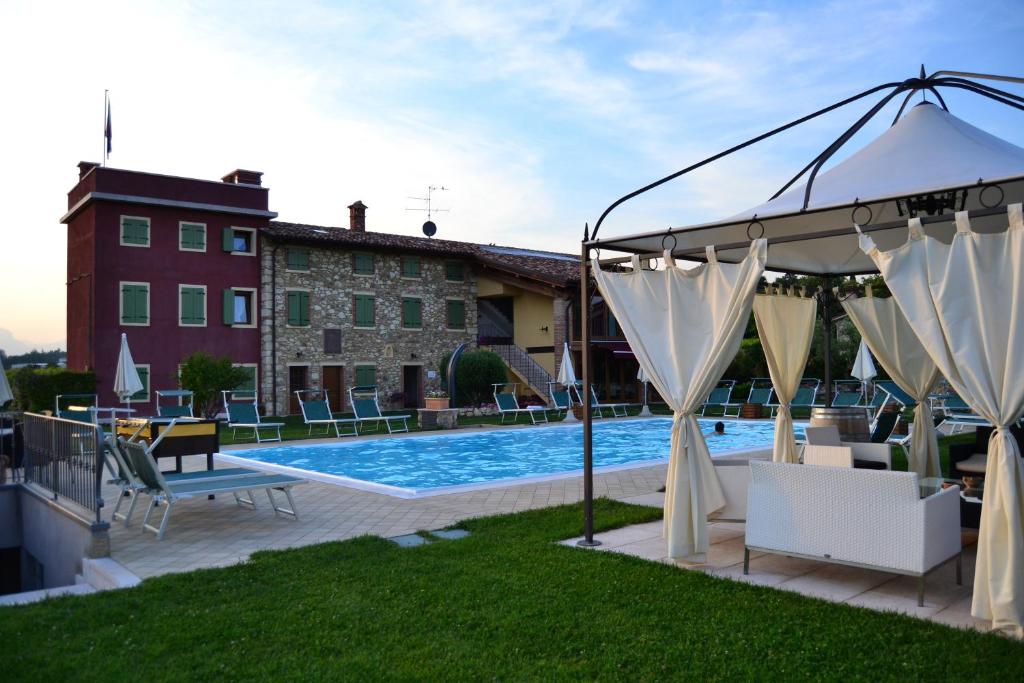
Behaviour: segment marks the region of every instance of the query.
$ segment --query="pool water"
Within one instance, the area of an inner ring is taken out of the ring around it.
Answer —
[[[476,432],[303,445],[292,445],[222,453],[231,462],[255,461],[280,471],[302,470],[299,475],[410,497],[511,480],[545,478],[576,473],[582,469],[582,424],[573,424],[531,429],[521,428]],[[667,461],[669,455],[671,418],[596,422],[593,428],[594,468],[615,469]],[[727,422],[726,434],[706,438],[712,457],[773,447],[773,422]],[[712,432],[715,419],[699,420],[704,433]],[[797,436],[802,436],[803,425],[796,425]]]

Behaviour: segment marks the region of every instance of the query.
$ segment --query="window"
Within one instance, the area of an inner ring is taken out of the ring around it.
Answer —
[[[150,364],[136,364],[136,369],[143,386],[143,389],[130,396],[127,401],[121,402],[141,402],[145,403],[150,401]]]
[[[376,367],[373,365],[355,365],[355,382],[357,386],[376,386]]]
[[[287,270],[305,272],[309,271],[309,250],[304,248],[287,248]]]
[[[254,289],[248,288],[236,288],[223,290],[223,321],[225,325],[255,327],[256,293]]]
[[[342,333],[341,329],[324,329],[324,354],[340,354],[342,351]]]
[[[247,228],[227,227],[222,230],[222,250],[233,254],[246,255],[255,255],[256,251],[256,240],[255,229]]]
[[[374,274],[374,258],[372,254],[364,253],[355,253],[352,255],[353,263],[353,273],[360,275],[370,275]]]
[[[309,316],[310,310],[310,296],[308,291],[295,290],[291,290],[286,292],[287,304],[287,325],[295,327],[304,327],[310,324]]]
[[[189,251],[206,252],[206,224],[183,222],[179,222],[179,250],[184,251]]]
[[[122,246],[143,247],[149,247],[150,243],[149,237],[150,219],[145,217],[120,216],[120,243]]]
[[[447,329],[456,330],[460,330],[465,329],[465,304],[464,300],[458,299],[450,299],[446,301],[446,325]]]
[[[418,329],[422,328],[422,303],[421,299],[413,297],[403,297],[401,314],[402,316],[402,327],[406,329]]]
[[[419,257],[411,256],[403,256],[401,260],[401,277],[417,279],[421,278],[421,261]]]
[[[120,282],[120,319],[121,325],[145,326],[149,324],[149,283],[133,282]]]
[[[179,285],[179,326],[206,326],[206,287],[197,285]]]
[[[447,281],[456,282],[461,282],[465,280],[464,264],[462,262],[452,261],[448,261],[445,265],[445,277]]]
[[[358,328],[370,328],[375,326],[375,301],[373,295],[362,294],[354,295],[354,326]]]
[[[246,371],[246,376],[244,380],[233,389],[234,393],[240,394],[239,398],[247,398],[254,397],[257,392],[257,364],[236,364],[235,367]]]

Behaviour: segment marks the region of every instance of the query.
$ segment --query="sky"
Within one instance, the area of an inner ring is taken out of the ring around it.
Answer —
[[[101,160],[104,89],[110,91],[114,135],[110,166],[216,180],[236,167],[264,171],[272,208],[288,221],[347,227],[347,205],[360,198],[368,206],[367,229],[417,235],[425,216],[414,210],[430,184],[450,189],[434,194],[439,237],[577,253],[585,222],[593,223],[607,205],[627,192],[765,130],[878,84],[941,69],[1024,75],[1019,39],[1024,23],[1019,1],[974,3],[967,11],[961,2],[659,2],[548,0],[541,2],[323,2],[259,0],[240,2],[0,2],[0,130],[5,131],[0,179],[5,214],[0,233],[0,347],[14,354],[35,346],[64,346],[66,230],[59,222],[81,160]],[[625,234],[733,215],[766,199],[868,108],[854,104],[623,205],[607,219],[602,234]],[[1024,114],[968,94],[951,93],[946,99],[953,114],[1024,147]],[[852,151],[885,130],[899,105],[891,105],[846,148]]]

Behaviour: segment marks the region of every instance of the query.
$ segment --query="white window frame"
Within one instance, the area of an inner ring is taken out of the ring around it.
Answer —
[[[253,228],[235,226],[231,226],[230,229],[236,232],[247,232],[251,235],[249,251],[237,251],[233,248],[229,255],[237,255],[256,256],[257,246],[257,230]],[[232,240],[232,247],[234,244],[234,240]]]
[[[118,305],[119,313],[118,318],[119,322],[119,326],[138,327],[149,327],[152,320],[151,293],[151,286],[149,282],[127,281],[119,281],[118,288]],[[123,285],[144,285],[146,289],[147,322],[143,323],[130,323],[124,322],[123,303]]]
[[[206,327],[209,320],[208,316],[209,302],[207,287],[206,285],[190,284],[178,284],[178,315],[177,319],[179,327],[199,328]],[[197,289],[201,289],[204,294],[204,300],[203,318],[204,322],[200,324],[182,322],[182,292],[184,288]]]
[[[252,296],[250,300],[252,305],[251,318],[252,322],[249,324],[233,322],[230,327],[242,329],[250,328],[248,329],[256,328],[258,323],[258,294],[256,288],[244,287],[231,287],[233,294],[237,292],[250,292]],[[247,364],[238,364],[242,366]]]
[[[401,294],[399,302],[399,330],[412,331],[421,331],[424,329],[423,324],[425,310],[423,305],[424,299],[423,295],[410,293],[408,294]],[[419,327],[405,327],[403,318],[404,310],[404,299],[415,299],[419,300],[421,309],[420,311],[421,323]]]
[[[179,221],[178,226],[178,245],[179,251],[189,252],[206,253],[209,242],[209,237],[207,224],[195,221]],[[204,240],[204,249],[199,249],[182,246],[182,230],[185,225],[200,226],[203,228]]]
[[[290,286],[285,289],[284,313],[285,327],[289,329],[308,329],[312,328],[312,315],[313,311],[312,298],[312,290],[304,287],[292,287]],[[288,292],[305,292],[309,295],[309,324],[305,325],[292,325],[288,323]],[[306,272],[304,271],[295,271],[298,272]]]
[[[152,226],[150,217],[124,215],[120,215],[118,226],[119,236],[119,242],[120,246],[136,248],[150,248],[152,241]],[[128,243],[124,241],[124,231],[123,224],[125,219],[140,220],[146,221],[147,227],[147,243],[143,245],[139,244]]]
[[[445,297],[445,307],[444,311],[445,317],[445,330],[455,332],[464,332],[468,331],[468,310],[466,304],[466,299],[463,297]],[[459,301],[463,302],[464,324],[462,328],[450,328],[448,325],[448,310],[447,306],[449,301]]]
[[[121,404],[134,404],[149,403],[152,398],[152,371],[151,364],[147,363],[136,363],[135,365],[136,369],[141,368],[146,368],[146,399],[121,399]]]

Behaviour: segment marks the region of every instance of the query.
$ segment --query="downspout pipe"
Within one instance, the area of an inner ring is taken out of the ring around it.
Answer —
[[[272,261],[271,266],[271,341],[272,401],[273,415],[278,415],[277,375],[277,350],[276,346],[277,338],[277,309],[276,294],[277,254],[279,245],[275,243],[272,249],[271,254]]]

